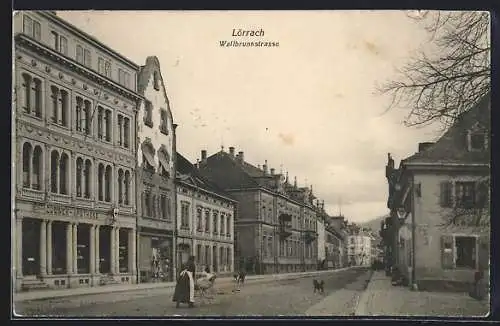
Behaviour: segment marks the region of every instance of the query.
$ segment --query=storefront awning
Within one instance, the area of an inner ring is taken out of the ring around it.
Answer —
[[[154,151],[153,153],[150,147],[150,144],[143,143],[142,147],[141,145],[142,152],[147,161],[149,165],[156,168],[156,166],[154,158]]]
[[[166,171],[170,170],[170,158],[168,155],[168,153],[162,150],[160,150],[159,152],[158,150],[158,155],[159,161],[161,165]]]

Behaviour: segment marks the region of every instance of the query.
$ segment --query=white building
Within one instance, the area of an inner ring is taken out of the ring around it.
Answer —
[[[234,270],[234,211],[237,203],[221,190],[201,176],[198,172],[197,168],[181,155],[177,153],[177,176],[176,180],[177,196],[177,260],[178,266],[186,261],[189,255],[194,255],[197,273],[209,267],[210,271],[220,274],[231,274]]]
[[[365,232],[361,231],[357,234],[353,234],[348,236],[348,246],[347,244],[348,260],[349,264],[357,266],[369,266],[371,263],[371,252],[372,254],[371,245],[373,237],[369,234]]]

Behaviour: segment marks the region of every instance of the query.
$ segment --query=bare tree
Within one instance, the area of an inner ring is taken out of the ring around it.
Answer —
[[[422,125],[438,121],[446,128],[462,113],[471,108],[478,100],[490,91],[490,21],[488,12],[447,12],[433,11],[420,14],[412,13],[409,17],[422,24],[429,33],[431,42],[434,48],[426,52],[422,51],[410,59],[402,68],[397,70],[397,77],[377,87],[378,94],[390,95],[392,100],[387,110],[396,107],[401,107],[409,110],[404,123],[408,126]]]

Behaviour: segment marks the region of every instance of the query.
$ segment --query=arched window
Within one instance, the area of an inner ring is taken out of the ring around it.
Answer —
[[[55,149],[51,154],[51,192],[53,193],[57,193],[58,191],[58,186],[59,158],[59,154]]]
[[[105,139],[107,142],[111,142],[112,138],[112,127],[111,122],[112,124],[111,111],[109,110],[105,110]]]
[[[98,167],[98,199],[99,201],[103,201],[104,199],[104,166],[101,162]]]
[[[31,174],[32,152],[32,147],[30,143],[24,143],[23,148],[23,154],[22,158],[23,164],[23,187],[28,188],[30,188],[31,184]]]
[[[32,188],[38,190],[42,189],[41,188],[42,182],[42,177],[41,177],[43,172],[42,161],[43,163],[42,156],[42,150],[40,146],[36,146],[33,153],[33,169],[32,174],[33,172],[32,183]]]
[[[37,78],[33,78],[32,89],[32,101],[30,101],[32,105],[32,110],[34,113],[36,117],[41,117],[41,101],[42,99],[41,80]]]
[[[83,126],[87,135],[90,135],[91,133],[91,125],[92,109],[92,105],[90,101],[89,100],[85,100],[84,103],[84,124]]]
[[[84,183],[84,198],[90,199],[91,190],[91,186],[92,182],[91,178],[92,172],[91,174],[92,164],[91,160],[87,159],[85,162],[84,177],[85,182]]]
[[[130,172],[128,171],[125,172],[124,191],[124,203],[125,205],[129,205],[130,188],[131,184]]]
[[[82,122],[83,116],[82,112],[83,108],[83,99],[80,97],[76,97],[76,112],[75,117],[76,121],[76,130],[81,132],[82,130]]]
[[[68,92],[64,90],[60,90],[60,101],[61,113],[59,118],[60,122],[63,126],[67,126],[68,124],[68,106],[69,108],[68,101]]]
[[[76,161],[76,196],[78,197],[82,197],[82,185],[83,165],[83,159],[79,157]]]
[[[59,103],[58,99],[59,95],[59,90],[57,87],[53,86],[51,86],[51,91],[52,111],[52,116],[51,118],[53,123],[58,123],[58,111],[59,111],[58,107]]]
[[[100,105],[98,108],[98,137],[99,139],[103,139],[104,132],[103,127],[103,113],[104,115],[103,109]]]
[[[69,167],[69,159],[67,154],[63,153],[61,156],[60,163],[60,175],[59,186],[60,188],[58,193],[67,195],[68,193],[68,183],[69,177],[68,179]]]
[[[112,169],[110,165],[107,165],[105,171],[105,201],[107,202],[111,202],[111,191]]]
[[[121,204],[123,203],[123,199],[122,194],[123,194],[123,190],[124,174],[122,169],[119,169],[118,172],[118,200],[119,204]]]
[[[21,101],[21,105],[24,110],[26,113],[30,113],[30,108],[31,108],[30,104],[31,84],[31,77],[28,73],[23,73],[22,76],[22,88]]]

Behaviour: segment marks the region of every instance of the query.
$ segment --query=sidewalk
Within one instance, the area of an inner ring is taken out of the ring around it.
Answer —
[[[17,302],[55,298],[85,295],[105,293],[113,293],[163,288],[175,288],[175,282],[158,282],[156,283],[124,284],[122,285],[111,285],[81,288],[76,288],[56,290],[51,289],[27,292],[19,292],[13,294],[13,301]],[[246,277],[245,283],[255,283],[266,282],[283,279],[291,279],[305,277],[319,274],[336,272],[348,269],[346,268],[333,270],[317,271],[298,273],[275,274],[261,275],[250,275]],[[228,286],[232,285],[234,281],[232,277],[222,277],[217,279],[217,284],[225,289],[229,288]]]
[[[430,316],[453,317],[483,317],[489,313],[489,300],[478,301],[472,298],[466,293],[423,292],[415,291],[411,291],[408,287],[398,286],[393,286],[389,277],[387,277],[383,271],[376,271],[372,276],[370,283],[361,297],[355,315],[362,316]]]

